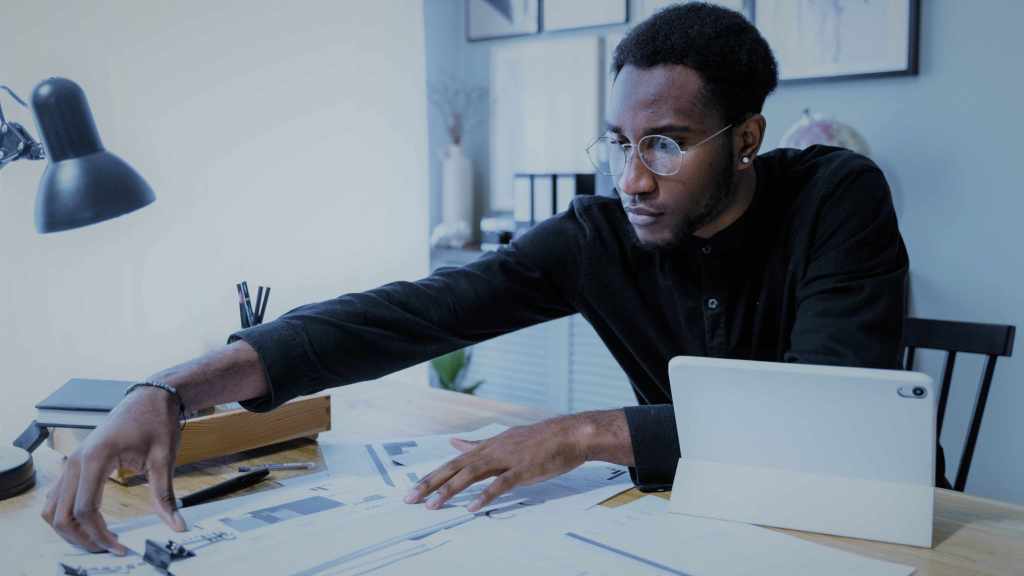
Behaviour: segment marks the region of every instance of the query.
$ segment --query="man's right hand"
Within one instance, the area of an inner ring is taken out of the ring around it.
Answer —
[[[141,386],[130,393],[67,459],[61,475],[48,494],[42,517],[68,542],[93,552],[108,551],[122,556],[127,551],[108,528],[100,512],[104,485],[107,477],[115,468],[127,468],[147,472],[154,511],[175,531],[186,531],[186,523],[176,508],[172,479],[175,457],[180,437],[179,408],[175,398],[162,389]]]

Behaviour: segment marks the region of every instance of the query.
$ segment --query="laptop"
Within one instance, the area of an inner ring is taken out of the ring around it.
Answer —
[[[936,394],[931,377],[915,372],[679,356],[669,362],[669,373],[681,454],[673,484],[671,512],[770,526],[926,547],[932,547],[936,430]]]

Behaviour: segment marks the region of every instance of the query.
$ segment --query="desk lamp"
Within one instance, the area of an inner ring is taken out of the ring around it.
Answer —
[[[31,108],[43,143],[36,142],[27,130],[19,124],[7,121],[0,107],[0,169],[17,160],[49,160],[36,195],[35,221],[38,232],[47,233],[72,229],[114,218],[146,206],[156,200],[152,189],[132,167],[103,147],[84,92],[75,82],[64,78],[52,77],[39,83],[33,91]],[[0,501],[30,489],[36,483],[31,453],[47,436],[46,430],[33,423],[11,446],[0,446]],[[5,92],[25,108],[30,107],[6,86],[0,86],[0,91]]]

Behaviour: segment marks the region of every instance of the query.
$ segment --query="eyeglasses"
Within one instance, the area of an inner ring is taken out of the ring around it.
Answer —
[[[585,150],[591,162],[600,173],[617,177],[623,173],[634,150],[639,150],[640,161],[653,173],[662,176],[670,176],[678,173],[681,168],[683,159],[687,151],[708,142],[732,127],[731,123],[699,142],[683,149],[677,141],[662,135],[649,135],[641,138],[636,145],[619,142],[609,136],[601,136]]]

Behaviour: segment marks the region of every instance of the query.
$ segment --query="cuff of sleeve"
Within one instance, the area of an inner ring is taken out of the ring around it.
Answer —
[[[286,320],[280,319],[245,329],[231,334],[228,339],[229,344],[238,340],[243,340],[255,349],[260,359],[270,390],[266,395],[240,402],[241,407],[254,412],[264,412],[269,411],[295,397],[317,391],[316,384],[319,372],[314,361],[308,353],[303,334]]]
[[[631,438],[635,464],[630,470],[631,477],[638,488],[650,491],[667,489],[673,482],[676,468],[680,453],[673,406],[669,404],[624,407],[624,410]]]

